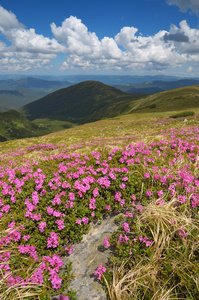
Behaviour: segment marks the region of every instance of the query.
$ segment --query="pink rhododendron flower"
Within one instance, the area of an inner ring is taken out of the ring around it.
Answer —
[[[163,191],[161,190],[159,191],[157,191],[158,196],[161,197],[163,195]]]
[[[33,274],[31,278],[31,282],[34,283],[44,284],[43,283],[43,271],[39,268],[37,268],[37,269]]]
[[[129,224],[126,222],[125,221],[122,225],[124,229],[127,233],[130,232]]]
[[[96,202],[95,198],[91,198],[90,201],[89,205],[89,209],[93,209],[93,211],[96,207],[95,202],[96,204]]]
[[[149,197],[153,195],[153,194],[154,193],[149,190],[147,190],[145,194],[147,195],[145,196],[149,196]]]
[[[52,209],[49,205],[47,208],[47,211],[48,215],[52,215],[54,211],[53,208]]]
[[[139,211],[141,214],[143,211],[143,206],[141,204],[137,204],[139,205],[136,205],[136,211]]]
[[[135,201],[136,199],[135,195],[133,194],[132,193],[131,199]]]
[[[106,247],[110,247],[109,238],[110,237],[108,237],[104,239],[103,243]]]
[[[50,234],[50,238],[47,238],[47,248],[52,248],[50,247],[55,248],[59,245],[58,239],[58,236],[55,232],[51,232]]]
[[[150,177],[150,173],[145,173],[144,175],[144,179],[145,177],[146,179]]]
[[[59,299],[57,300],[70,300],[68,296],[65,296],[59,295]]]
[[[133,214],[129,212],[126,212],[125,215],[126,217],[133,218]]]
[[[130,240],[129,239],[126,235],[124,237],[121,233],[118,240],[118,243],[125,243]]]
[[[30,235],[25,235],[27,236],[23,236],[23,238],[26,242],[27,241],[30,239]]]
[[[89,220],[89,218],[87,217],[83,217],[82,220],[84,224],[88,224]]]
[[[120,186],[121,189],[125,189],[126,187],[126,186],[123,182]]]
[[[10,205],[4,205],[1,210],[1,212],[3,212],[8,213],[10,210]]]
[[[163,199],[158,199],[160,200],[156,201],[156,205],[161,205],[162,206],[164,204],[165,200]]]
[[[56,220],[55,222],[58,226],[58,229],[61,230],[64,228],[65,228],[64,222],[61,218],[60,220]]]
[[[46,226],[47,225],[46,222],[41,222],[39,225],[39,230],[40,232],[44,232],[45,230],[44,229]]]
[[[81,225],[82,222],[83,221],[77,218],[77,219],[75,223]]]
[[[68,253],[69,255],[73,253],[73,246],[69,247],[71,248],[65,247],[66,252],[67,251],[70,251]]]
[[[68,195],[70,200],[73,201],[75,200],[75,196],[74,193],[70,192]]]
[[[35,207],[39,202],[39,197],[36,191],[35,190],[32,194],[33,205],[34,203]]]
[[[103,265],[101,263],[97,270],[95,270],[94,275],[98,275],[98,278],[96,279],[101,280],[101,278],[102,274],[106,271],[106,267],[103,267]]]
[[[94,188],[93,192],[93,196],[96,197],[97,197],[99,193],[99,189],[97,188],[98,187]]]
[[[179,229],[179,234],[181,238],[184,238],[189,234],[185,232],[185,228],[181,227]]]

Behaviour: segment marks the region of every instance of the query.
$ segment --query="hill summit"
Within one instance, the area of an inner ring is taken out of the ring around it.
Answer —
[[[68,121],[81,124],[94,121],[99,120],[105,116],[104,114],[105,110],[113,104],[130,102],[128,101],[133,100],[133,96],[125,93],[115,88],[102,83],[97,81],[85,81],[66,88],[61,89],[33,102],[22,107],[20,111],[24,113],[30,120],[46,118],[51,119],[64,121]]]

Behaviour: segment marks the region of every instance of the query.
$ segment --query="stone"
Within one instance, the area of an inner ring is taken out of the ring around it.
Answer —
[[[80,243],[73,245],[74,252],[69,256],[62,257],[65,267],[71,260],[72,264],[72,272],[75,277],[75,279],[70,282],[69,288],[78,293],[76,295],[77,300],[106,300],[107,298],[106,294],[100,282],[94,274],[95,271],[101,263],[105,266],[111,254],[111,250],[103,245],[103,242],[106,237],[110,237],[117,229],[120,224],[115,221],[118,215],[110,217],[110,216],[103,220],[101,224],[97,223],[90,223],[90,229],[88,233],[84,235],[82,240]],[[59,296],[54,296],[51,300],[59,299]]]

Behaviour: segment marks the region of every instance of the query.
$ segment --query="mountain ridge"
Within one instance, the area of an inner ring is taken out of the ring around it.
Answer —
[[[114,103],[118,103],[120,102],[124,103],[134,99],[133,95],[127,94],[115,88],[97,81],[85,81],[69,87],[61,89],[50,94],[40,99],[24,106],[19,110],[26,115],[28,119],[33,120],[39,118],[45,118],[54,119],[73,122],[81,124],[92,121],[95,121],[101,119],[101,115],[97,116],[96,111],[103,109]],[[94,117],[91,115],[94,114]]]
[[[148,81],[135,84],[121,85],[115,85],[115,87],[127,93],[138,94],[142,93],[143,94],[153,94],[173,89],[177,89],[177,88],[190,86],[199,85],[199,80],[195,79],[179,79],[181,80],[171,81],[162,81],[158,80],[152,81]]]
[[[1,106],[7,107],[7,110],[12,109],[17,109],[24,105],[34,101],[54,91],[67,86],[72,85],[68,82],[54,81],[50,81],[29,77],[24,78],[19,78],[3,80],[0,80],[0,102]]]

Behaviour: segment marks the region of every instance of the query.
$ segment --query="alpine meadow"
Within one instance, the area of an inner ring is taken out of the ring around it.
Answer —
[[[199,0],[153,0],[97,1],[1,0],[0,7],[0,300],[199,300]]]
[[[121,115],[121,111],[117,116],[89,123],[39,137],[9,140],[1,143],[1,171],[0,176],[1,196],[0,200],[1,210],[1,287],[0,291],[1,299],[83,299],[81,288],[72,289],[70,284],[74,281],[73,266],[70,262],[70,257],[84,237],[89,234],[92,226],[98,226],[110,218],[116,217],[115,221],[118,226],[112,234],[105,234],[98,252],[108,253],[103,263],[92,257],[94,261],[92,293],[99,291],[98,280],[108,299],[197,299],[199,294],[198,279],[199,262],[198,241],[199,174],[198,169],[199,141],[199,112],[193,95],[193,101],[187,100],[187,107],[167,112],[157,111],[161,99],[166,103],[165,92],[157,96],[156,107],[149,108],[156,95],[136,101],[141,101],[136,110],[131,108],[131,113]],[[169,91],[169,97],[184,94],[183,104],[191,91],[184,89]],[[79,254],[79,261],[85,260],[84,247]],[[124,103],[129,107],[133,104],[124,97]],[[198,89],[194,86],[193,93]],[[105,111],[109,112],[108,106]]]

